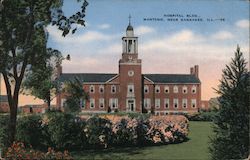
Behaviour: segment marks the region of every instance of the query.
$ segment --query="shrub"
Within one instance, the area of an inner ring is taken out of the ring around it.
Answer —
[[[126,119],[125,118],[121,119],[121,120],[117,122],[113,122],[112,130],[114,135],[113,141],[114,145],[121,146],[129,146],[135,144],[133,129],[133,128],[128,126],[129,119]]]
[[[71,114],[65,113],[53,112],[55,113],[49,113],[46,121],[47,129],[47,135],[49,140],[47,145],[55,148],[61,150],[78,150],[84,148],[86,145],[86,138],[83,130],[84,130],[85,123],[79,118]]]
[[[186,115],[187,118],[191,121],[213,121],[217,113],[217,110],[211,110],[207,111],[201,111],[195,114],[190,115]]]
[[[25,148],[25,145],[22,143],[18,142],[14,142],[11,147],[8,148],[5,158],[7,159],[16,160],[31,160],[35,159],[44,160],[51,160],[49,159],[58,160],[66,160],[73,159],[69,154],[67,151],[61,152],[57,152],[50,148],[49,148],[47,153],[42,153],[44,152],[34,150],[31,148]]]
[[[108,120],[100,117],[95,116],[90,118],[86,121],[86,126],[84,131],[85,131],[88,143],[91,146],[89,147],[100,148],[107,148],[110,143],[111,145],[112,141],[112,131],[111,127],[112,123]]]
[[[27,145],[31,145],[33,148],[38,149],[43,149],[45,148],[44,143],[45,145],[45,138],[43,134],[44,130],[43,126],[42,125],[42,120],[41,116],[37,115],[30,115],[32,116],[27,116],[18,118],[17,124],[17,128],[16,139],[18,141],[24,142],[26,146]]]
[[[0,148],[5,147],[7,145],[8,141],[8,132],[9,116],[7,115],[1,115],[0,118]]]

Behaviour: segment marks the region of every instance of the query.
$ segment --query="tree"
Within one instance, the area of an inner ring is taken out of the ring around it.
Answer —
[[[80,105],[84,105],[83,103],[87,100],[89,99],[89,95],[84,91],[83,86],[81,82],[78,78],[75,78],[75,80],[66,82],[65,85],[64,91],[67,95],[66,102],[65,110],[68,111],[72,112],[76,112],[80,110]]]
[[[65,36],[69,33],[75,33],[78,25],[84,25],[85,10],[88,3],[84,0],[76,0],[82,2],[82,10],[73,15],[68,18],[64,16],[62,9],[63,4],[63,0],[53,0],[49,1],[45,0],[5,0],[1,0],[0,5],[0,72],[3,76],[7,92],[8,100],[10,108],[9,138],[9,145],[12,144],[15,138],[16,128],[16,123],[18,100],[20,90],[23,79],[27,70],[29,70],[32,66],[36,66],[39,61],[45,54],[47,50],[46,46],[47,42],[48,34],[46,31],[46,26],[50,24],[58,26],[58,29],[62,31],[62,35]]]
[[[22,91],[26,94],[30,94],[40,99],[44,100],[44,101],[48,106],[48,110],[50,110],[51,102],[60,89],[60,85],[56,79],[57,73],[55,73],[57,67],[62,64],[61,63],[63,59],[62,55],[58,50],[48,49],[47,48],[46,56],[44,55],[37,65],[33,66],[32,67],[30,71],[31,72],[26,78],[24,81],[23,86],[24,91]]]
[[[226,65],[226,69],[223,70],[222,78],[220,81],[219,90],[218,88],[217,92],[220,96],[219,100],[220,106],[214,120],[214,124],[213,128],[215,136],[211,138],[211,143],[210,150],[213,159],[242,159],[246,158],[249,154],[249,100],[250,96],[249,87],[250,87],[249,80],[249,73],[247,73],[246,65],[246,61],[244,58],[239,46],[238,45],[234,57],[229,65]]]

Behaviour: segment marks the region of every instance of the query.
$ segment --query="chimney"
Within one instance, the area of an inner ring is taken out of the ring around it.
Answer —
[[[194,73],[197,78],[199,78],[199,67],[200,66],[196,65],[194,67]]]
[[[62,66],[60,65],[57,66],[57,70],[56,77],[59,78],[61,76],[62,72]]]
[[[193,75],[195,75],[198,79],[199,77],[199,67],[200,66],[196,65],[195,66],[190,68],[190,74]]]
[[[191,75],[194,74],[194,68],[192,66],[190,69],[190,73]]]

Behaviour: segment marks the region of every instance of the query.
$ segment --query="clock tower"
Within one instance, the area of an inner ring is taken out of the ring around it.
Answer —
[[[121,110],[126,111],[137,112],[141,112],[142,104],[142,88],[141,84],[142,80],[141,69],[141,59],[138,59],[138,37],[135,37],[133,27],[131,26],[130,19],[132,17],[129,17],[129,24],[126,30],[126,36],[122,38],[122,57],[119,61],[119,67],[120,89],[120,104]]]

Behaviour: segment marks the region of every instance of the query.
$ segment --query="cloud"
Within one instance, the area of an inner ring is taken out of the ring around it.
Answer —
[[[247,29],[249,29],[250,26],[249,25],[250,21],[245,19],[241,20],[240,20],[235,23],[236,26],[240,28]]]
[[[97,27],[100,29],[107,29],[111,27],[109,24],[102,24]]]
[[[63,43],[68,44],[68,45],[73,43],[76,44],[80,44],[89,43],[95,41],[107,41],[112,39],[116,37],[117,36],[112,35],[108,35],[100,32],[98,31],[87,31],[81,34],[73,34],[68,35],[65,37],[63,37],[61,31],[59,31],[56,27],[52,26],[48,26],[47,29],[49,33],[49,37],[50,35],[53,42],[54,41],[58,43]]]
[[[220,31],[216,33],[211,36],[212,39],[220,40],[224,40],[231,39],[234,37],[232,33],[227,31]]]
[[[152,28],[147,26],[138,26],[140,27],[136,27],[135,30],[136,35],[138,35],[138,36],[147,34],[155,32],[156,31]]]

